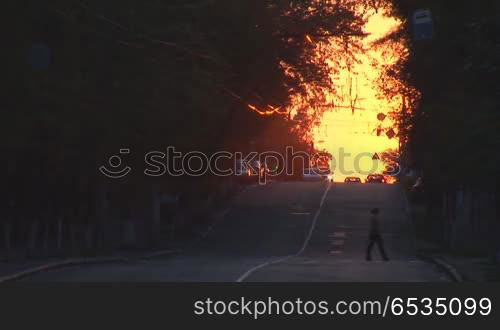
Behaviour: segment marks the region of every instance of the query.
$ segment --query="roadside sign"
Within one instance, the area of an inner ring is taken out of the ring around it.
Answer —
[[[389,139],[393,139],[396,135],[395,131],[393,129],[389,129],[391,130],[388,130],[386,134]]]
[[[415,11],[412,18],[413,32],[415,40],[419,41],[432,39],[434,35],[434,28],[432,20],[432,16],[430,10],[426,9],[420,9]]]

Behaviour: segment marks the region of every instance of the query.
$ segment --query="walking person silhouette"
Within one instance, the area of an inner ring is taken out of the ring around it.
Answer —
[[[377,208],[375,208],[370,211],[371,215],[370,220],[370,226],[369,239],[367,248],[366,253],[366,260],[371,262],[371,252],[374,245],[377,244],[380,253],[384,261],[388,261],[389,260],[386,253],[384,246],[382,237],[380,232],[379,217],[380,210]]]

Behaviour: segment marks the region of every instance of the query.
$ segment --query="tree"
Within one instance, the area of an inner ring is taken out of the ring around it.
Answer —
[[[309,147],[304,138],[311,123],[318,119],[318,114],[309,115],[298,125],[286,117],[293,97],[303,97],[305,104],[296,112],[306,111],[306,105],[320,89],[328,85],[332,68],[324,69],[324,53],[309,40],[330,40],[333,35],[341,46],[347,43],[356,47],[356,40],[362,37],[362,13],[357,13],[360,1],[348,0],[318,2],[314,0],[281,1],[185,0],[151,2],[133,1],[52,1],[49,5],[27,0],[7,3],[7,11],[18,14],[7,17],[7,24],[17,33],[9,36],[12,47],[6,51],[9,64],[5,71],[10,81],[2,130],[5,143],[2,150],[9,159],[8,185],[3,194],[12,196],[8,217],[20,221],[50,223],[63,216],[66,222],[92,225],[114,220],[110,210],[102,212],[105,194],[121,194],[122,206],[143,210],[151,200],[153,182],[174,191],[186,187],[187,177],[177,180],[166,177],[153,181],[136,171],[124,183],[106,180],[96,170],[123,147],[131,149],[130,165],[135,169],[141,168],[145,151],[162,150],[171,145],[185,151],[196,149],[209,153],[225,148],[239,150],[252,139],[262,141],[261,148],[282,150],[286,144],[305,149]],[[132,201],[124,192],[128,187],[144,199]],[[350,57],[349,51],[339,47],[339,55]],[[367,7],[384,1],[363,1]]]

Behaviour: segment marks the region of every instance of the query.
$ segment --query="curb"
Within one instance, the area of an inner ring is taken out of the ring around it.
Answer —
[[[69,259],[50,263],[11,274],[6,276],[0,277],[0,284],[19,280],[29,276],[35,275],[42,272],[47,271],[56,270],[54,269],[83,265],[87,265],[104,263],[123,262],[128,262],[136,260],[146,260],[170,255],[183,251],[179,249],[180,250],[167,250],[155,252],[153,253],[135,258],[115,257],[86,258]]]
[[[437,266],[444,272],[455,282],[465,282],[465,280],[463,276],[456,270],[457,269],[442,259],[438,256],[431,256],[427,255],[419,254],[419,257],[425,261],[429,262]]]
[[[69,259],[57,262],[47,264],[15,273],[6,276],[0,277],[0,284],[13,281],[19,280],[26,277],[40,273],[40,272],[52,270],[63,267],[68,267],[80,265],[97,264],[101,263],[120,262],[126,262],[130,259],[119,257],[104,257],[100,258],[89,258]]]

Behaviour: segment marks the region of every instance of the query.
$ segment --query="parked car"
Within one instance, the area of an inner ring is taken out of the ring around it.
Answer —
[[[386,180],[384,176],[380,174],[371,174],[367,177],[366,182],[367,183],[386,183]]]
[[[361,179],[358,177],[347,177],[344,182],[347,183],[362,183]]]
[[[306,168],[304,171],[303,179],[306,180],[313,180],[322,181],[330,178],[331,174],[332,174],[330,170],[329,169],[321,168]]]
[[[313,171],[324,179],[328,179],[329,180],[333,178],[333,174],[329,167],[317,167],[319,168],[314,168],[312,169]]]

